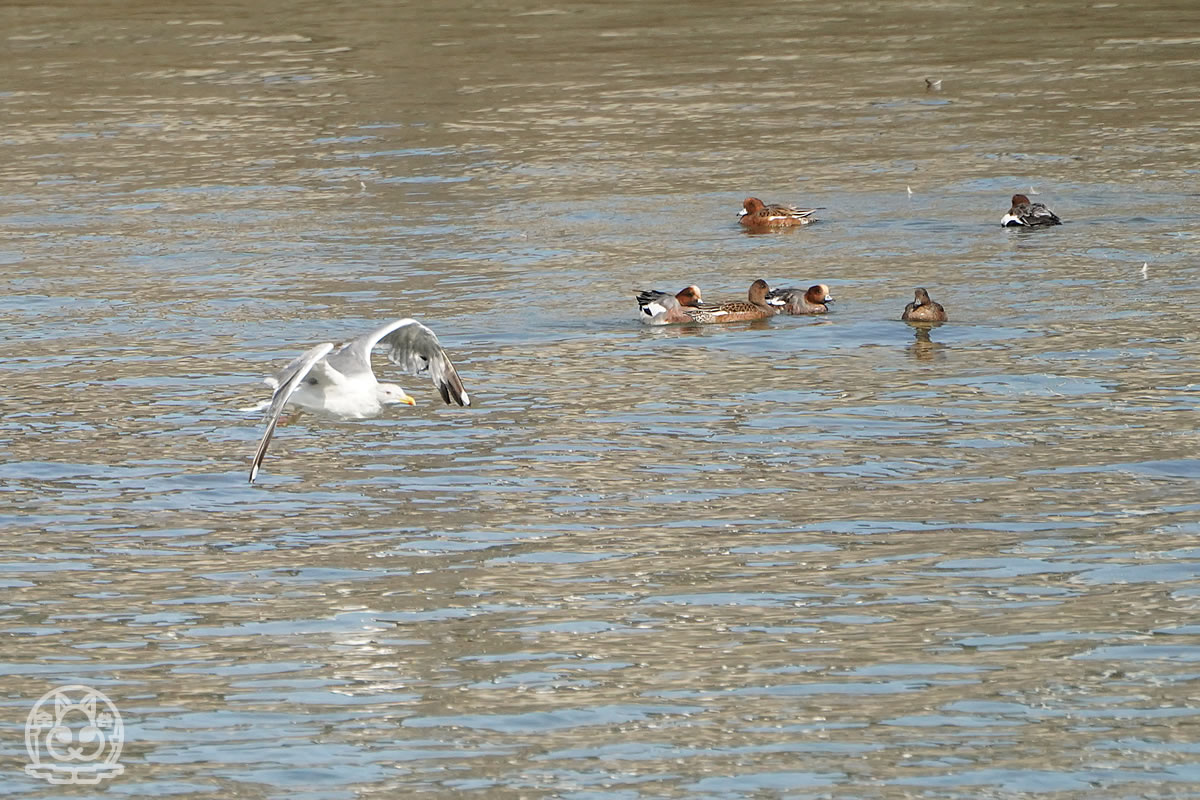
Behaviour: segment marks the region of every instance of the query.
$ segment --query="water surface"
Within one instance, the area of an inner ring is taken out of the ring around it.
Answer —
[[[953,2],[720,5],[681,3],[217,4],[197,11],[134,1],[3,7],[0,127],[5,411],[0,427],[3,726],[0,793],[33,797],[81,796],[24,775],[23,722],[35,699],[57,684],[86,683],[110,695],[126,722],[125,773],[103,789],[113,796],[349,798],[368,794],[613,799],[652,797],[1178,797],[1195,795],[1200,567],[1194,311],[1198,296],[1196,74],[1199,13],[1192,3],[1066,4],[1013,21],[1010,4]],[[245,482],[261,419],[242,410],[265,397],[260,378],[315,342],[345,338],[407,314],[431,324],[455,358],[476,406],[446,409],[423,379],[403,381],[420,405],[357,423],[302,418],[281,430],[255,487]],[[837,301],[830,316],[701,329],[639,327],[632,294],[699,283],[708,299],[740,297],[758,276],[778,285],[828,282]],[[823,207],[821,223],[789,234],[746,235],[734,220],[745,195]],[[1052,231],[1006,231],[997,224],[1015,191],[1033,193],[1067,221]],[[953,321],[929,330],[897,321],[915,286],[927,286]]]

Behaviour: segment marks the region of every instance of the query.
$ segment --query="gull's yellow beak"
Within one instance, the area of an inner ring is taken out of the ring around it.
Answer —
[[[399,402],[412,406],[416,405],[415,399],[410,396],[405,394]]]

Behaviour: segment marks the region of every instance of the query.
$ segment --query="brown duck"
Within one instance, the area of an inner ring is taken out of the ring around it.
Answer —
[[[806,291],[796,288],[778,289],[772,290],[767,297],[768,304],[781,309],[788,314],[797,315],[822,314],[829,312],[827,304],[833,302],[828,286],[823,284],[810,286]]]
[[[914,301],[907,304],[900,320],[909,321],[932,322],[940,322],[947,321],[948,317],[942,305],[932,300],[925,288],[916,288],[914,294]]]
[[[747,197],[743,203],[743,209],[738,213],[739,222],[742,226],[750,228],[773,228],[803,226],[818,221],[811,215],[818,209],[807,209],[781,204],[768,204],[755,197]]]
[[[701,291],[697,285],[690,285],[681,290],[673,296],[665,292],[657,291],[643,291],[637,297],[639,309],[639,317],[646,325],[662,325],[674,323],[692,322],[686,311],[702,305]]]
[[[779,311],[767,303],[767,296],[771,290],[764,280],[758,279],[749,287],[747,301],[729,301],[712,305],[705,304],[692,308],[682,309],[694,322],[705,323],[721,323],[758,320],[776,315]]]

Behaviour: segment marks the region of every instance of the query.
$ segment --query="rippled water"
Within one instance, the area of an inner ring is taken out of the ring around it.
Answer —
[[[0,127],[5,409],[3,417],[0,795],[88,796],[24,775],[23,724],[36,698],[59,684],[86,683],[111,696],[126,723],[125,772],[102,789],[114,796],[349,798],[368,794],[503,797],[1161,797],[1197,796],[1200,571],[1195,305],[1200,294],[1197,91],[1200,10],[1192,3],[1031,5],[930,3],[733,4],[218,4],[193,11],[169,4],[71,2],[1,7]],[[455,358],[476,406],[447,409],[423,380],[404,381],[420,405],[359,423],[303,418],[281,429],[256,486],[245,483],[268,373],[302,350],[408,314],[430,323]],[[696,329],[639,327],[633,293],[700,283],[708,300],[739,296],[759,276],[778,286],[828,282],[838,302],[829,317]],[[789,234],[746,235],[733,219],[745,195],[823,207],[821,223]],[[1014,191],[1034,192],[1067,222],[1054,230],[1009,231],[997,225]],[[952,320],[930,330],[897,321],[915,286],[927,286]]]

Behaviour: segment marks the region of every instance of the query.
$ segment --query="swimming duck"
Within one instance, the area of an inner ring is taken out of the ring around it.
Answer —
[[[914,300],[905,307],[901,320],[906,321],[935,322],[947,321],[948,317],[943,307],[939,303],[932,301],[926,289],[922,288],[916,288],[914,294]]]
[[[797,288],[773,289],[767,296],[767,304],[793,315],[822,314],[827,313],[828,309],[827,304],[834,300],[830,294],[828,286],[821,284],[810,286],[806,291]]]
[[[752,228],[791,227],[809,224],[818,220],[810,216],[818,209],[801,209],[796,207],[777,204],[765,204],[759,199],[755,197],[749,197],[744,200],[743,207],[738,216],[741,225]]]
[[[756,320],[767,318],[777,314],[779,309],[767,304],[766,299],[770,291],[769,285],[763,280],[759,279],[750,286],[746,301],[729,301],[713,305],[706,304],[683,310],[693,321],[701,323],[721,323]]]
[[[697,285],[689,285],[674,295],[659,291],[643,291],[637,295],[639,317],[643,323],[651,325],[661,325],[693,321],[683,309],[700,307],[702,303],[701,292]]]
[[[1031,203],[1028,197],[1023,194],[1016,194],[1011,198],[1012,205],[1010,209],[1003,217],[1001,221],[1002,226],[1009,227],[1029,227],[1048,226],[1061,224],[1061,219],[1041,203]]]

